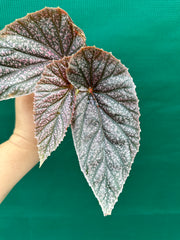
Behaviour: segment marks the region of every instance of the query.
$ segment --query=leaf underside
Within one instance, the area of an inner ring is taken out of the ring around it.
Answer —
[[[99,202],[102,208],[104,215],[110,215],[113,208],[118,199],[118,197],[128,176],[135,156],[139,149],[140,132],[139,119],[139,112],[138,101],[135,90],[135,86],[127,68],[118,60],[109,53],[94,47],[84,47],[71,57],[67,74],[68,79],[75,87],[79,89],[79,93],[76,98],[76,104],[72,122],[72,130],[75,147],[78,155],[81,169]]]
[[[40,159],[40,167],[46,159],[58,146],[64,137],[71,120],[74,107],[75,97],[74,89],[72,85],[67,81],[66,74],[66,70],[70,57],[64,57],[63,59],[54,61],[50,64],[46,66],[41,79],[36,86],[34,100],[34,110],[35,132],[35,137],[37,138],[38,146],[38,151]]]
[[[68,14],[63,10],[59,8],[46,8],[48,7],[34,13],[29,14],[25,17],[17,20],[4,28],[0,33],[0,100],[3,100],[23,95],[31,94],[34,90],[36,82],[41,79],[41,74],[44,68],[51,60],[60,59],[65,56],[70,56],[83,46],[85,46],[85,36],[81,29],[74,25]]]

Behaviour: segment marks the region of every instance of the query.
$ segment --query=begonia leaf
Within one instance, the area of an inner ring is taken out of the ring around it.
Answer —
[[[34,90],[36,82],[41,78],[41,74],[45,66],[52,60],[57,60],[62,58],[62,57],[71,55],[85,45],[85,36],[81,29],[74,25],[68,14],[63,10],[59,8],[47,8],[47,7],[39,11],[29,14],[25,18],[18,19],[14,22],[6,26],[0,33],[0,100],[8,99],[22,95],[26,95],[32,93]]]
[[[54,61],[50,64],[46,66],[43,72],[42,77],[37,83],[35,91],[34,100],[34,110],[35,132],[35,137],[37,138],[39,158],[40,158],[40,167],[42,164],[51,153],[51,152],[55,150],[63,139],[71,120],[73,112],[75,99],[75,91],[72,85],[67,81],[66,74],[66,69],[68,65],[69,57],[64,57],[63,59]]]
[[[77,88],[79,92],[76,99],[76,104],[72,122],[72,130],[74,142],[80,164],[81,169],[87,181],[92,189],[102,208],[104,215],[110,215],[113,208],[118,199],[118,197],[128,176],[136,154],[139,149],[140,131],[139,120],[140,112],[139,114],[138,100],[135,89],[135,85],[132,78],[128,72],[128,69],[117,59],[111,54],[95,47],[84,47],[72,56],[67,71],[68,80]]]

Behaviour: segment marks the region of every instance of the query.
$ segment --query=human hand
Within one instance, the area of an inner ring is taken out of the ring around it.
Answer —
[[[34,131],[35,125],[33,119],[33,100],[34,94],[25,96],[17,97],[15,101],[16,117],[15,127],[12,136],[7,141],[0,145],[0,204],[10,191],[20,179],[36,165],[39,161],[37,142],[36,138],[34,136]]]
[[[23,147],[26,148],[31,149],[31,147],[33,151],[37,151],[37,140],[34,135],[34,130],[35,126],[33,118],[33,101],[34,95],[32,92],[32,94],[24,96],[17,97],[15,100],[15,110],[16,114],[15,127],[13,133],[13,134],[10,139],[12,141],[17,144],[23,144]]]

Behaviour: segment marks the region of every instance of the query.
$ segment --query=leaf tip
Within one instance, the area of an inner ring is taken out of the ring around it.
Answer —
[[[106,205],[102,203],[102,202],[98,200],[99,203],[101,207],[104,217],[107,216],[111,215],[112,214],[112,210],[113,210],[115,205],[117,201],[117,198],[116,201],[112,204],[110,204]]]
[[[104,211],[103,212],[104,217],[111,215],[112,211],[113,210],[106,211],[108,210]]]
[[[40,160],[39,164],[39,168],[41,168],[41,167],[44,162],[45,161]]]

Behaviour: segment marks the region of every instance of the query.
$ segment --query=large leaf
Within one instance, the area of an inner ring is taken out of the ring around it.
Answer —
[[[116,203],[119,195],[128,176],[135,156],[139,148],[140,133],[139,120],[139,115],[138,101],[135,90],[135,86],[127,68],[117,59],[110,54],[100,49],[93,47],[85,47],[72,56],[67,71],[67,75],[68,79],[75,87],[79,89],[79,94],[77,95],[75,111],[72,123],[72,130],[75,147],[78,155],[81,169],[99,202],[102,208],[104,215],[110,215],[115,203]]]
[[[51,153],[51,152],[55,150],[63,139],[71,120],[74,107],[74,102],[75,98],[74,89],[72,85],[67,81],[66,75],[66,71],[65,71],[68,66],[68,62],[70,57],[64,57],[63,59],[54,61],[50,64],[46,66],[41,79],[36,85],[34,101],[34,111],[35,131],[35,135],[37,139],[38,145],[38,151],[40,159],[40,167],[42,164]]]
[[[17,20],[11,24],[6,26],[0,33],[0,100],[2,100],[22,95],[28,94],[34,91],[35,83],[39,80],[44,67],[44,66],[48,64],[50,60],[57,59],[61,59],[62,57],[71,55],[83,46],[85,45],[85,37],[83,32],[78,27],[74,25],[71,19],[65,11],[59,8],[45,8],[41,10],[30,14],[25,17]]]

